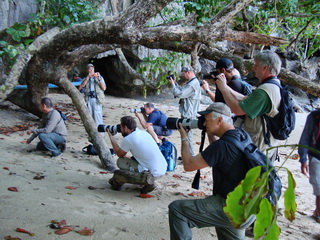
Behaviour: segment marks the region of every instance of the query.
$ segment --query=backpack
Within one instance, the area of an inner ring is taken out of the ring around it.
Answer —
[[[95,149],[93,145],[91,144],[89,144],[89,145],[83,148],[82,151],[82,152],[86,153],[90,155],[98,155],[98,154]]]
[[[64,121],[68,120],[67,116],[63,113],[62,112],[62,111],[56,109],[59,113],[61,117]]]
[[[273,167],[273,165],[270,160],[266,156],[266,155],[262,153],[252,141],[249,135],[246,132],[246,138],[241,141],[231,136],[223,136],[222,139],[227,141],[235,145],[238,149],[242,151],[246,157],[246,162],[248,169],[253,168],[257,166],[262,166],[261,171],[261,176],[265,172],[271,169],[272,170],[269,176],[268,185],[268,192],[265,198],[267,198],[271,204],[275,205],[278,199],[280,198],[282,185],[281,181],[278,175]]]
[[[317,133],[315,133],[314,139],[312,145],[312,147],[318,150],[320,150],[320,110],[317,110],[310,113],[314,118],[314,127],[318,126],[318,130]],[[309,153],[309,154],[317,158],[318,159],[320,159],[320,155],[313,152]],[[316,130],[315,127],[314,130]]]
[[[243,95],[247,96],[248,95],[252,93],[252,85],[245,81],[241,79],[240,81],[242,86],[243,92],[242,90]]]
[[[175,146],[172,142],[168,141],[164,141],[160,147],[159,145],[160,150],[167,162],[167,171],[174,171],[176,167],[177,155],[177,150]]]
[[[288,86],[282,87],[274,78],[265,81],[264,83],[271,83],[277,85],[280,89],[281,99],[279,108],[279,112],[275,117],[270,117],[265,114],[261,115],[264,139],[265,144],[270,145],[270,131],[275,139],[282,140],[286,140],[289,136],[295,126],[295,112],[292,99],[289,94]]]

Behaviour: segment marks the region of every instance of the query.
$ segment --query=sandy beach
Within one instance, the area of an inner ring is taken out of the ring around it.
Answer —
[[[50,94],[54,104],[66,114],[69,118],[67,126],[69,133],[67,149],[60,158],[52,158],[46,153],[37,151],[29,152],[35,148],[38,138],[29,145],[23,143],[28,137],[26,130],[18,131],[27,128],[26,124],[35,125],[39,122],[36,116],[29,114],[8,102],[2,102],[0,106],[0,126],[2,134],[0,134],[0,179],[1,183],[0,192],[0,240],[7,236],[36,240],[63,239],[67,240],[88,239],[101,240],[105,239],[142,240],[148,239],[169,240],[168,211],[168,204],[174,200],[188,198],[199,198],[191,187],[191,183],[195,172],[184,172],[180,161],[175,172],[169,172],[158,181],[158,187],[152,192],[153,198],[140,199],[138,188],[132,185],[126,185],[123,191],[117,191],[111,190],[108,181],[113,175],[101,167],[98,156],[89,156],[81,151],[83,147],[89,144],[83,125],[69,97],[64,94]],[[297,183],[296,194],[297,208],[296,219],[291,223],[283,217],[283,197],[279,205],[279,224],[281,231],[280,239],[296,240],[309,239],[320,239],[320,225],[310,218],[314,208],[315,200],[308,178],[300,173],[300,162],[289,157],[284,166],[292,172]],[[105,125],[113,125],[118,124],[121,117],[127,115],[135,115],[128,110],[132,108],[142,107],[144,102],[153,101],[158,108],[170,117],[179,117],[178,108],[178,100],[174,99],[170,94],[168,98],[155,97],[145,99],[141,98],[133,99],[106,96],[106,101],[103,107]],[[295,130],[287,141],[288,145],[298,143],[306,119],[307,113],[297,113],[297,121]],[[212,190],[211,168],[202,169],[201,194],[211,195]],[[55,229],[49,228],[52,221],[60,222],[65,219],[67,225],[72,226],[75,230],[63,235],[55,235]],[[203,229],[193,229],[193,239],[216,239],[215,228],[205,228]],[[169,138],[176,146],[180,153],[180,139],[179,134],[176,130]],[[275,164],[280,166],[291,151],[289,147],[280,149],[281,161]],[[95,232],[90,236],[83,236],[76,232],[88,227]],[[280,174],[285,191],[287,184],[287,174],[285,169],[281,169]],[[200,130],[196,129],[194,133],[194,144],[197,150],[200,140]],[[21,228],[31,232],[33,236],[24,233],[16,232],[16,228]],[[119,144],[122,139],[121,134],[116,134]],[[10,187],[15,187],[18,191],[8,191]],[[106,142],[111,147],[109,139],[106,133]],[[202,105],[202,110],[207,106]]]

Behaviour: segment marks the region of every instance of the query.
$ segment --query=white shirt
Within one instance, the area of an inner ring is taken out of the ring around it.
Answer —
[[[148,132],[137,129],[124,138],[121,144],[121,149],[126,152],[130,151],[135,158],[138,162],[138,168],[139,172],[149,170],[153,176],[161,176],[165,174],[167,167],[167,163],[164,157],[159,148],[159,147]]]

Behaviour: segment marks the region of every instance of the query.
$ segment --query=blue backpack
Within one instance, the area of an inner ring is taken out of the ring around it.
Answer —
[[[177,150],[175,146],[172,142],[166,141],[165,140],[159,148],[167,162],[167,171],[174,171],[176,167],[177,157]]]

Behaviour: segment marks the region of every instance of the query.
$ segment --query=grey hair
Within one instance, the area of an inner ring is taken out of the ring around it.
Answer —
[[[223,121],[228,124],[232,124],[233,126],[233,122],[232,118],[226,115],[216,112],[213,111],[212,114],[212,119],[216,119],[220,117],[222,117]]]
[[[258,61],[261,66],[267,66],[269,70],[272,75],[278,75],[281,69],[281,60],[279,56],[274,52],[270,50],[260,51],[255,57],[255,60]]]

